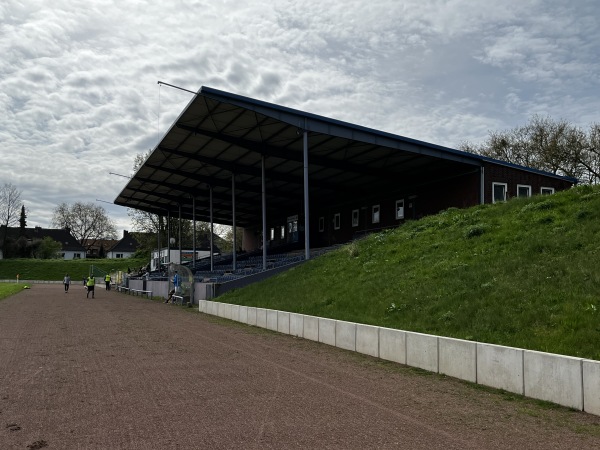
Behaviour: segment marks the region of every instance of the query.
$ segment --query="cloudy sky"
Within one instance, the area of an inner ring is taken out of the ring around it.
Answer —
[[[445,146],[456,147],[463,142],[482,143],[491,131],[507,130],[526,123],[534,113],[566,120],[585,128],[600,120],[600,11],[595,0],[302,0],[217,0],[137,0],[2,0],[0,7],[0,184],[10,183],[18,188],[28,212],[28,226],[50,227],[53,210],[59,203],[92,202],[104,207],[119,229],[131,229],[126,209],[111,204],[128,180],[109,173],[132,174],[134,157],[153,148],[191,98],[189,93],[157,84],[161,81],[194,91],[206,86]]]

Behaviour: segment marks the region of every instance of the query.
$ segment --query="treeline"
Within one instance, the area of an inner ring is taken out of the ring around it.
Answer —
[[[527,124],[510,130],[490,132],[486,141],[481,144],[474,144],[467,142],[461,144],[460,149],[466,151],[479,154],[500,160],[557,174],[577,178],[582,184],[597,184],[600,180],[600,123],[595,123],[590,125],[588,129],[583,129],[564,120],[555,120],[549,117],[534,115]]]

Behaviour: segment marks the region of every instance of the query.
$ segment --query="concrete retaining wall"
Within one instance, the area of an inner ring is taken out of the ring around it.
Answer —
[[[477,383],[496,388],[523,395],[523,350],[519,349],[494,345],[477,343]]]
[[[295,336],[438,373],[475,383],[554,403],[600,416],[600,362],[546,353],[392,329],[266,309],[225,304],[208,300],[199,300],[199,311],[205,313]]]
[[[437,336],[430,335],[411,332],[406,332],[406,364],[410,366],[420,368],[428,371],[435,372],[439,371],[438,339]]]
[[[525,350],[524,355],[524,395],[530,397],[548,401],[583,411],[583,390],[582,359]]]
[[[475,383],[477,382],[477,345],[475,342],[449,338],[438,337],[438,358],[439,372],[446,375]]]

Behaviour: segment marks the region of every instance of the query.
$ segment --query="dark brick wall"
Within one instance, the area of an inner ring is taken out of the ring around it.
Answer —
[[[321,247],[346,242],[360,235],[383,229],[395,227],[401,224],[406,220],[417,219],[452,207],[467,208],[481,203],[481,172],[477,168],[470,173],[454,176],[450,174],[443,180],[422,186],[414,186],[409,190],[388,194],[383,193],[380,197],[366,193],[370,198],[355,201],[355,203],[329,207],[325,209],[312,209],[311,214],[310,235],[311,247]],[[531,186],[532,195],[540,194],[541,187],[548,187],[558,191],[570,188],[573,184],[567,181],[510,167],[487,163],[484,167],[484,191],[485,203],[492,203],[492,186],[494,182],[507,183],[507,199],[517,196],[517,185],[526,185]],[[404,198],[405,206],[404,219],[398,220],[395,216],[396,201]],[[280,240],[280,231],[278,227],[286,224],[282,222],[269,226],[276,226],[276,238],[269,247],[273,249],[287,242]],[[304,219],[299,210],[299,230],[298,235],[300,245],[304,240]],[[372,223],[372,208],[375,204],[380,206],[380,223]],[[352,210],[359,210],[359,223],[357,227],[352,226]],[[334,227],[334,215],[340,213],[340,227],[337,231]],[[324,217],[324,231],[319,231],[319,217]]]
[[[312,246],[317,247],[346,242],[360,235],[374,231],[398,226],[406,220],[417,219],[451,207],[463,208],[475,205],[480,203],[480,176],[479,171],[420,187],[415,187],[410,190],[389,195],[382,195],[380,199],[374,199],[367,201],[358,201],[354,204],[312,212],[310,236]],[[404,198],[404,219],[396,219],[395,215],[396,201]],[[380,223],[372,223],[372,209],[374,205],[380,205]],[[356,208],[359,212],[359,223],[357,227],[352,227],[352,212]],[[333,221],[335,213],[340,213],[340,230],[335,230]],[[319,217],[324,217],[325,230],[320,233],[318,227]]]
[[[505,166],[490,164],[486,164],[484,168],[485,174],[485,203],[492,203],[492,186],[494,182],[507,183],[507,200],[517,196],[517,185],[527,185],[531,186],[532,195],[536,195],[541,193],[541,188],[544,187],[554,188],[555,192],[568,189],[573,185],[568,181],[554,178]]]

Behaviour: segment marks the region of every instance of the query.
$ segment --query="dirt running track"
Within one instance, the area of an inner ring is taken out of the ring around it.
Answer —
[[[561,408],[550,408],[456,381],[311,342],[206,316],[192,310],[104,290],[98,285],[95,300],[85,298],[84,287],[74,284],[66,295],[61,285],[36,285],[0,302],[0,449],[258,449],[265,448],[364,449],[368,448],[439,449],[600,449],[600,417]]]

